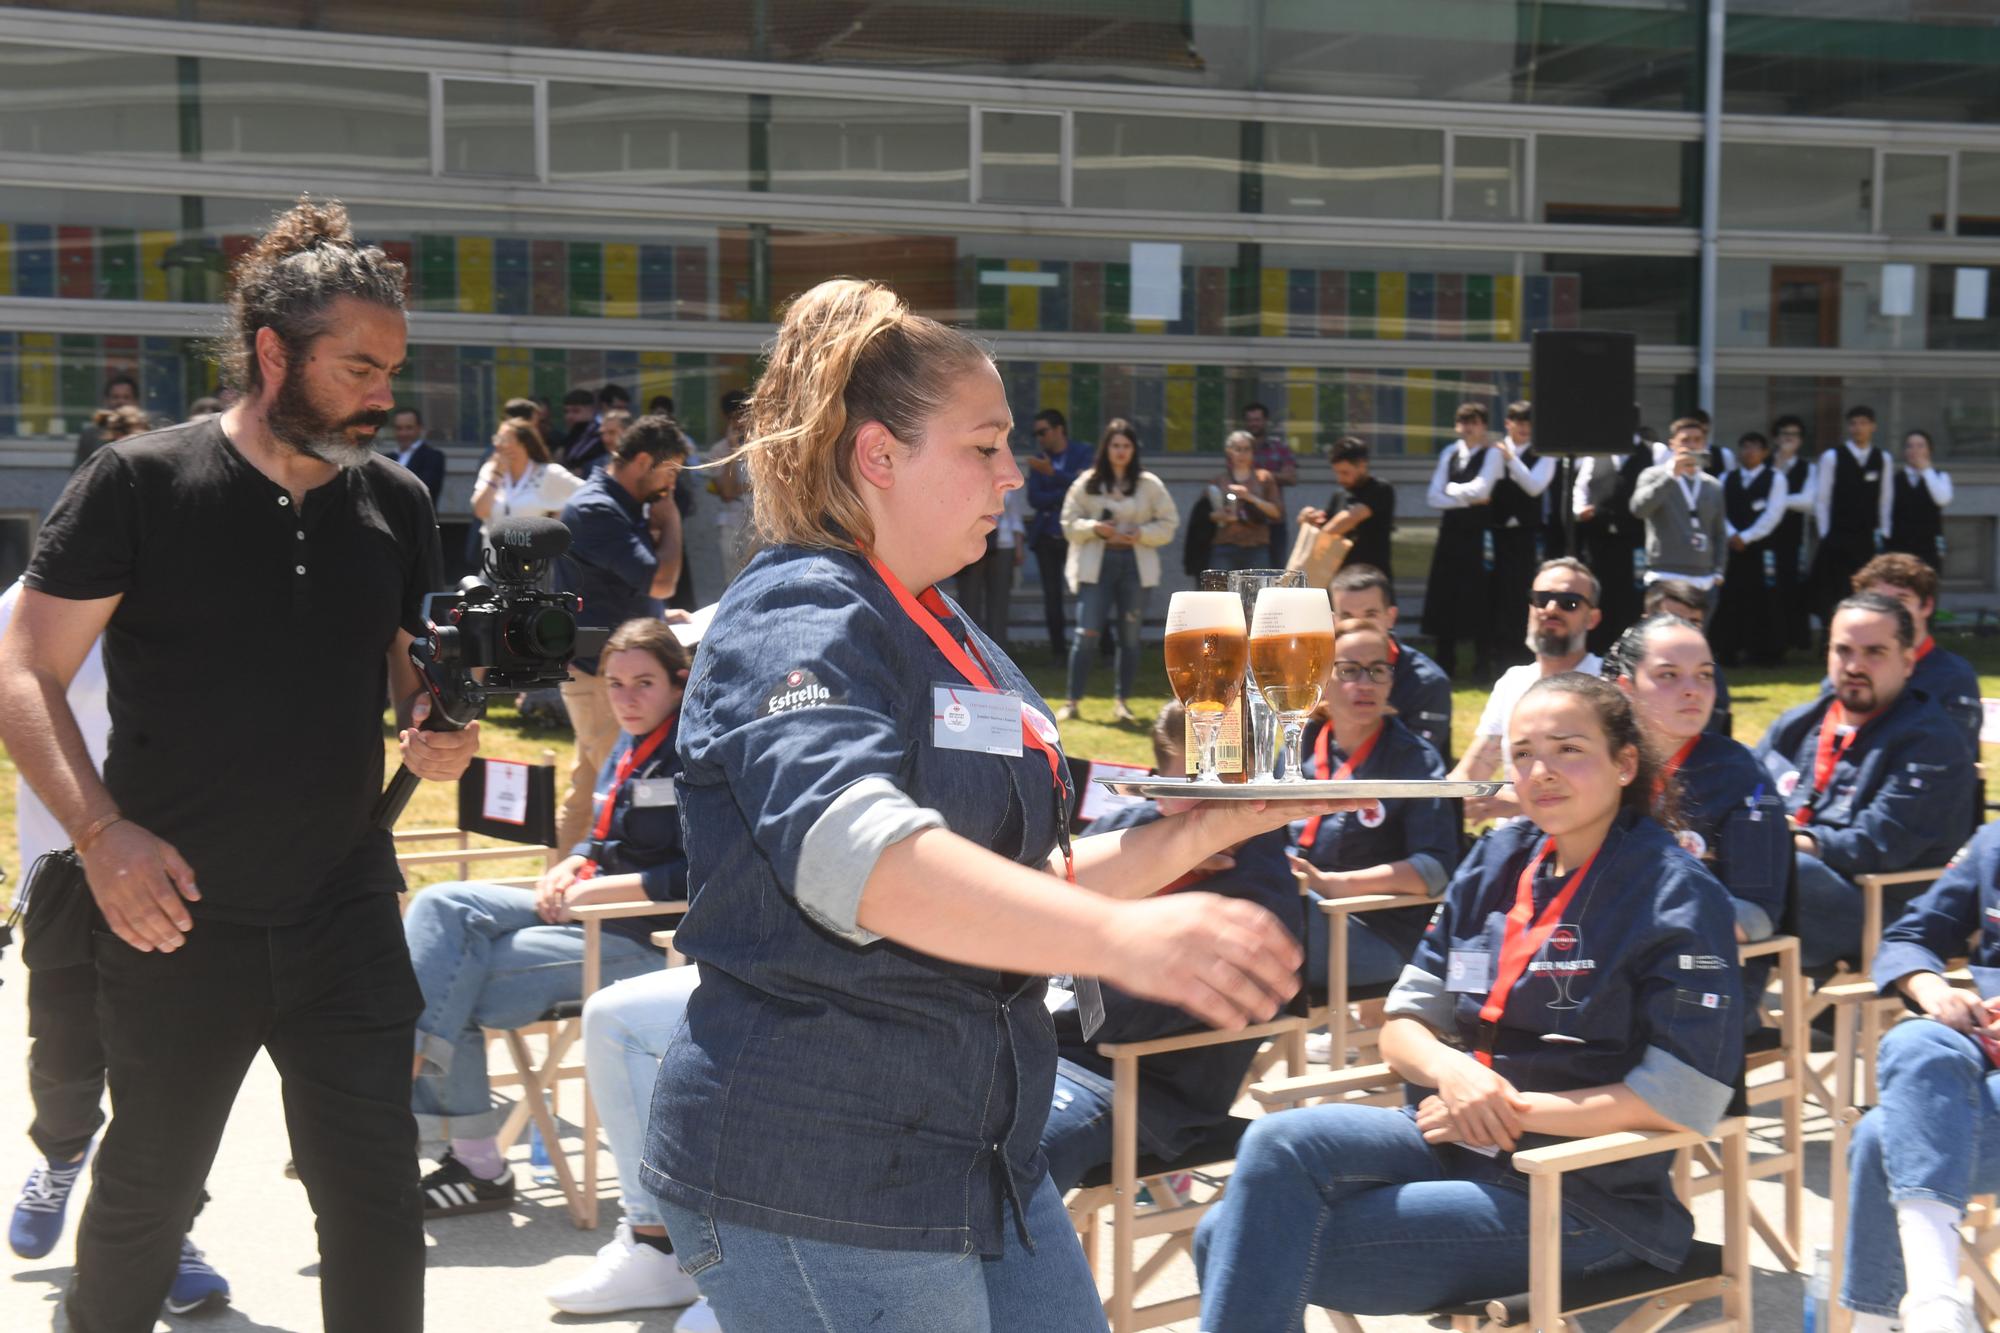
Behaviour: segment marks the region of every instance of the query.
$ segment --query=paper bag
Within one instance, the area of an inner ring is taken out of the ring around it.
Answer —
[[[1304,572],[1307,586],[1324,588],[1328,586],[1352,549],[1352,541],[1322,528],[1302,524],[1285,568]]]

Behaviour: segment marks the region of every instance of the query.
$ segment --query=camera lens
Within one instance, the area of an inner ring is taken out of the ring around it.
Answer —
[[[515,618],[509,624],[507,637],[510,647],[517,656],[547,659],[565,659],[573,652],[576,625],[573,616],[564,610],[549,607],[531,609]]]

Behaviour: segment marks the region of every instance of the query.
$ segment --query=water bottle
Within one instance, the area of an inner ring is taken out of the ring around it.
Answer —
[[[538,1125],[531,1122],[530,1162],[532,1178],[539,1184],[550,1184],[555,1182],[556,1178],[546,1145],[540,1133]]]
[[[1802,1333],[1826,1333],[1828,1325],[1831,1270],[1831,1252],[1828,1246],[1815,1247],[1811,1274],[1805,1287],[1802,1317]]]

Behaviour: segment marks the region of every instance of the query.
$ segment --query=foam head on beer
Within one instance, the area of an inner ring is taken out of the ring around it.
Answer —
[[[1189,712],[1223,712],[1233,703],[1242,686],[1247,662],[1245,622],[1241,598],[1234,592],[1184,591],[1172,594],[1166,622],[1165,648],[1166,668],[1175,695]]]
[[[1317,706],[1335,647],[1330,597],[1324,588],[1272,588],[1262,589],[1257,596],[1249,640],[1251,670],[1268,705],[1279,714],[1302,714]]]

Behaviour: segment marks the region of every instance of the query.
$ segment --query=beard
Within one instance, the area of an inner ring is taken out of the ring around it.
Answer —
[[[1836,688],[1836,696],[1847,711],[1857,714],[1872,715],[1878,709],[1880,697],[1872,681],[1856,681],[1842,681]]]
[[[1531,629],[1526,638],[1526,645],[1537,657],[1550,658],[1559,658],[1572,655],[1581,651],[1587,639],[1588,631],[1580,631],[1574,635],[1567,635],[1558,630]]]
[[[299,453],[345,470],[361,467],[374,453],[372,439],[358,443],[346,433],[352,427],[372,427],[378,430],[387,423],[387,410],[367,410],[342,419],[331,418],[313,403],[300,376],[286,374],[267,411],[267,424],[274,437]]]

